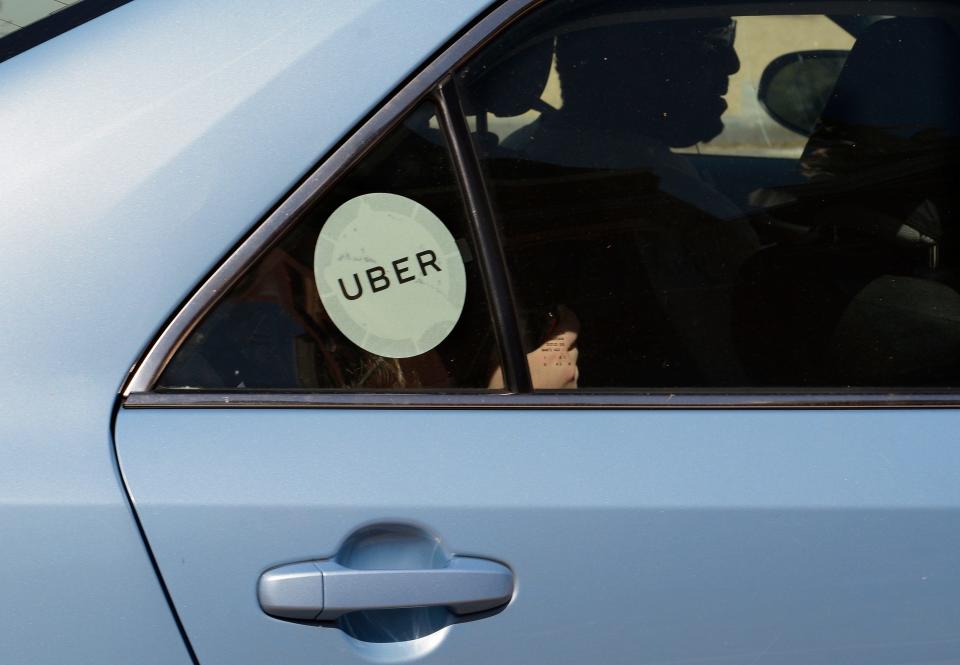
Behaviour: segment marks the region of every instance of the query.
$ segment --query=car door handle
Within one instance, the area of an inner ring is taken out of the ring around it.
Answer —
[[[332,560],[309,561],[277,567],[264,573],[258,582],[258,598],[264,612],[278,618],[312,621],[332,621],[347,613],[362,610],[377,610],[422,607],[445,607],[455,614],[461,615],[491,610],[510,602],[514,588],[513,572],[504,565],[491,560],[454,555],[445,567],[432,569],[370,570],[348,568]]]

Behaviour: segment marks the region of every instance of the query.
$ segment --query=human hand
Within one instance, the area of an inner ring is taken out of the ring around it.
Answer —
[[[561,305],[552,321],[543,343],[526,355],[533,388],[538,390],[569,389],[577,388],[579,376],[577,339],[579,334],[580,322],[574,313],[566,307]],[[492,389],[504,386],[502,369],[498,366],[492,376],[489,384]]]
[[[556,316],[543,344],[526,356],[534,389],[572,389],[577,388],[579,376],[577,339],[579,335],[580,323],[575,314],[562,304],[558,309]]]

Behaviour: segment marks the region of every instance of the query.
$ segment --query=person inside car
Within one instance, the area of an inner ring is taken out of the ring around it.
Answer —
[[[576,250],[588,254],[596,243],[597,265],[609,251],[633,252],[635,259],[618,258],[641,268],[642,276],[627,279],[611,265],[598,268],[594,277],[578,276],[556,300],[575,308],[596,351],[582,361],[588,378],[599,370],[587,371],[589,364],[601,369],[607,384],[621,381],[630,385],[652,381],[735,383],[742,379],[733,337],[733,290],[741,267],[758,249],[759,241],[742,211],[703,179],[683,155],[674,151],[712,140],[722,132],[729,79],[741,66],[734,45],[736,23],[729,17],[693,20],[645,21],[628,11],[630,4],[615,0],[584,14],[566,15],[555,28],[555,62],[563,100],[560,108],[543,112],[539,119],[508,136],[501,146],[527,164],[543,164],[545,175],[560,167],[570,173],[558,192],[560,197],[571,196],[574,177],[580,188],[571,203],[579,213],[578,232],[591,234]],[[576,303],[575,289],[589,279],[606,281],[612,306],[601,311],[591,303]],[[650,344],[661,345],[662,367],[696,366],[685,375],[650,367]],[[619,243],[599,239],[600,228],[617,229]],[[622,200],[622,210],[611,214],[607,209]],[[591,173],[592,185],[585,184],[584,173]],[[650,294],[644,302],[637,294],[640,290]],[[554,194],[543,205],[556,204]]]

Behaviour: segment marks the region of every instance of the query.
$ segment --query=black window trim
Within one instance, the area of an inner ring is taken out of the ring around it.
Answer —
[[[22,27],[0,39],[0,63],[27,51],[76,27],[130,2],[130,0],[81,0],[46,17]]]
[[[439,112],[439,118],[459,180],[481,270],[499,347],[506,390],[511,393],[530,393],[533,389],[528,365],[521,341],[520,328],[506,263],[488,192],[460,100],[457,85],[448,75],[436,88],[435,98]]]
[[[298,408],[481,409],[768,409],[943,408],[960,406],[960,395],[948,390],[911,387],[801,388],[642,388],[615,390],[532,391],[525,357],[519,343],[519,328],[502,249],[481,172],[451,74],[503,30],[547,0],[503,0],[445,46],[340,143],[212,271],[167,322],[130,371],[119,391],[124,408]],[[502,391],[335,392],[329,391],[220,392],[180,390],[153,391],[154,385],[180,345],[218,301],[253,264],[395,126],[420,102],[434,101],[468,211],[468,218],[477,248],[504,366],[506,388]],[[797,13],[796,3],[725,3],[724,13]],[[907,3],[896,1],[875,3],[877,12],[911,14],[933,6],[943,12],[945,4],[938,2]],[[650,13],[680,17],[692,9],[683,5],[667,9],[652,3]],[[830,6],[835,11],[862,6],[862,1],[814,2],[810,4]],[[115,6],[130,0],[114,1]],[[692,8],[702,13],[705,7]]]

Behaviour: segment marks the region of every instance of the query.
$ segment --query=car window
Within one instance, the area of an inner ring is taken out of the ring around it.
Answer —
[[[526,338],[532,375],[549,364],[575,364],[570,388],[949,386],[956,383],[960,366],[960,302],[957,249],[956,145],[960,134],[960,37],[951,16],[726,16],[716,6],[669,20],[636,2],[611,0],[587,3],[551,2],[502,34],[463,69],[458,78],[502,236]],[[567,357],[543,355],[543,345],[550,342]]]
[[[131,0],[0,0],[0,62],[9,59],[126,3]]]
[[[429,103],[418,108],[356,164],[353,170],[305,212],[301,220],[244,274],[188,337],[159,379],[158,389],[219,390],[330,390],[501,389],[502,376],[484,291],[465,218],[465,211],[443,135],[429,126],[435,110]]]
[[[71,4],[75,4],[78,0],[3,0],[0,4],[0,38],[38,21],[65,8]]]

